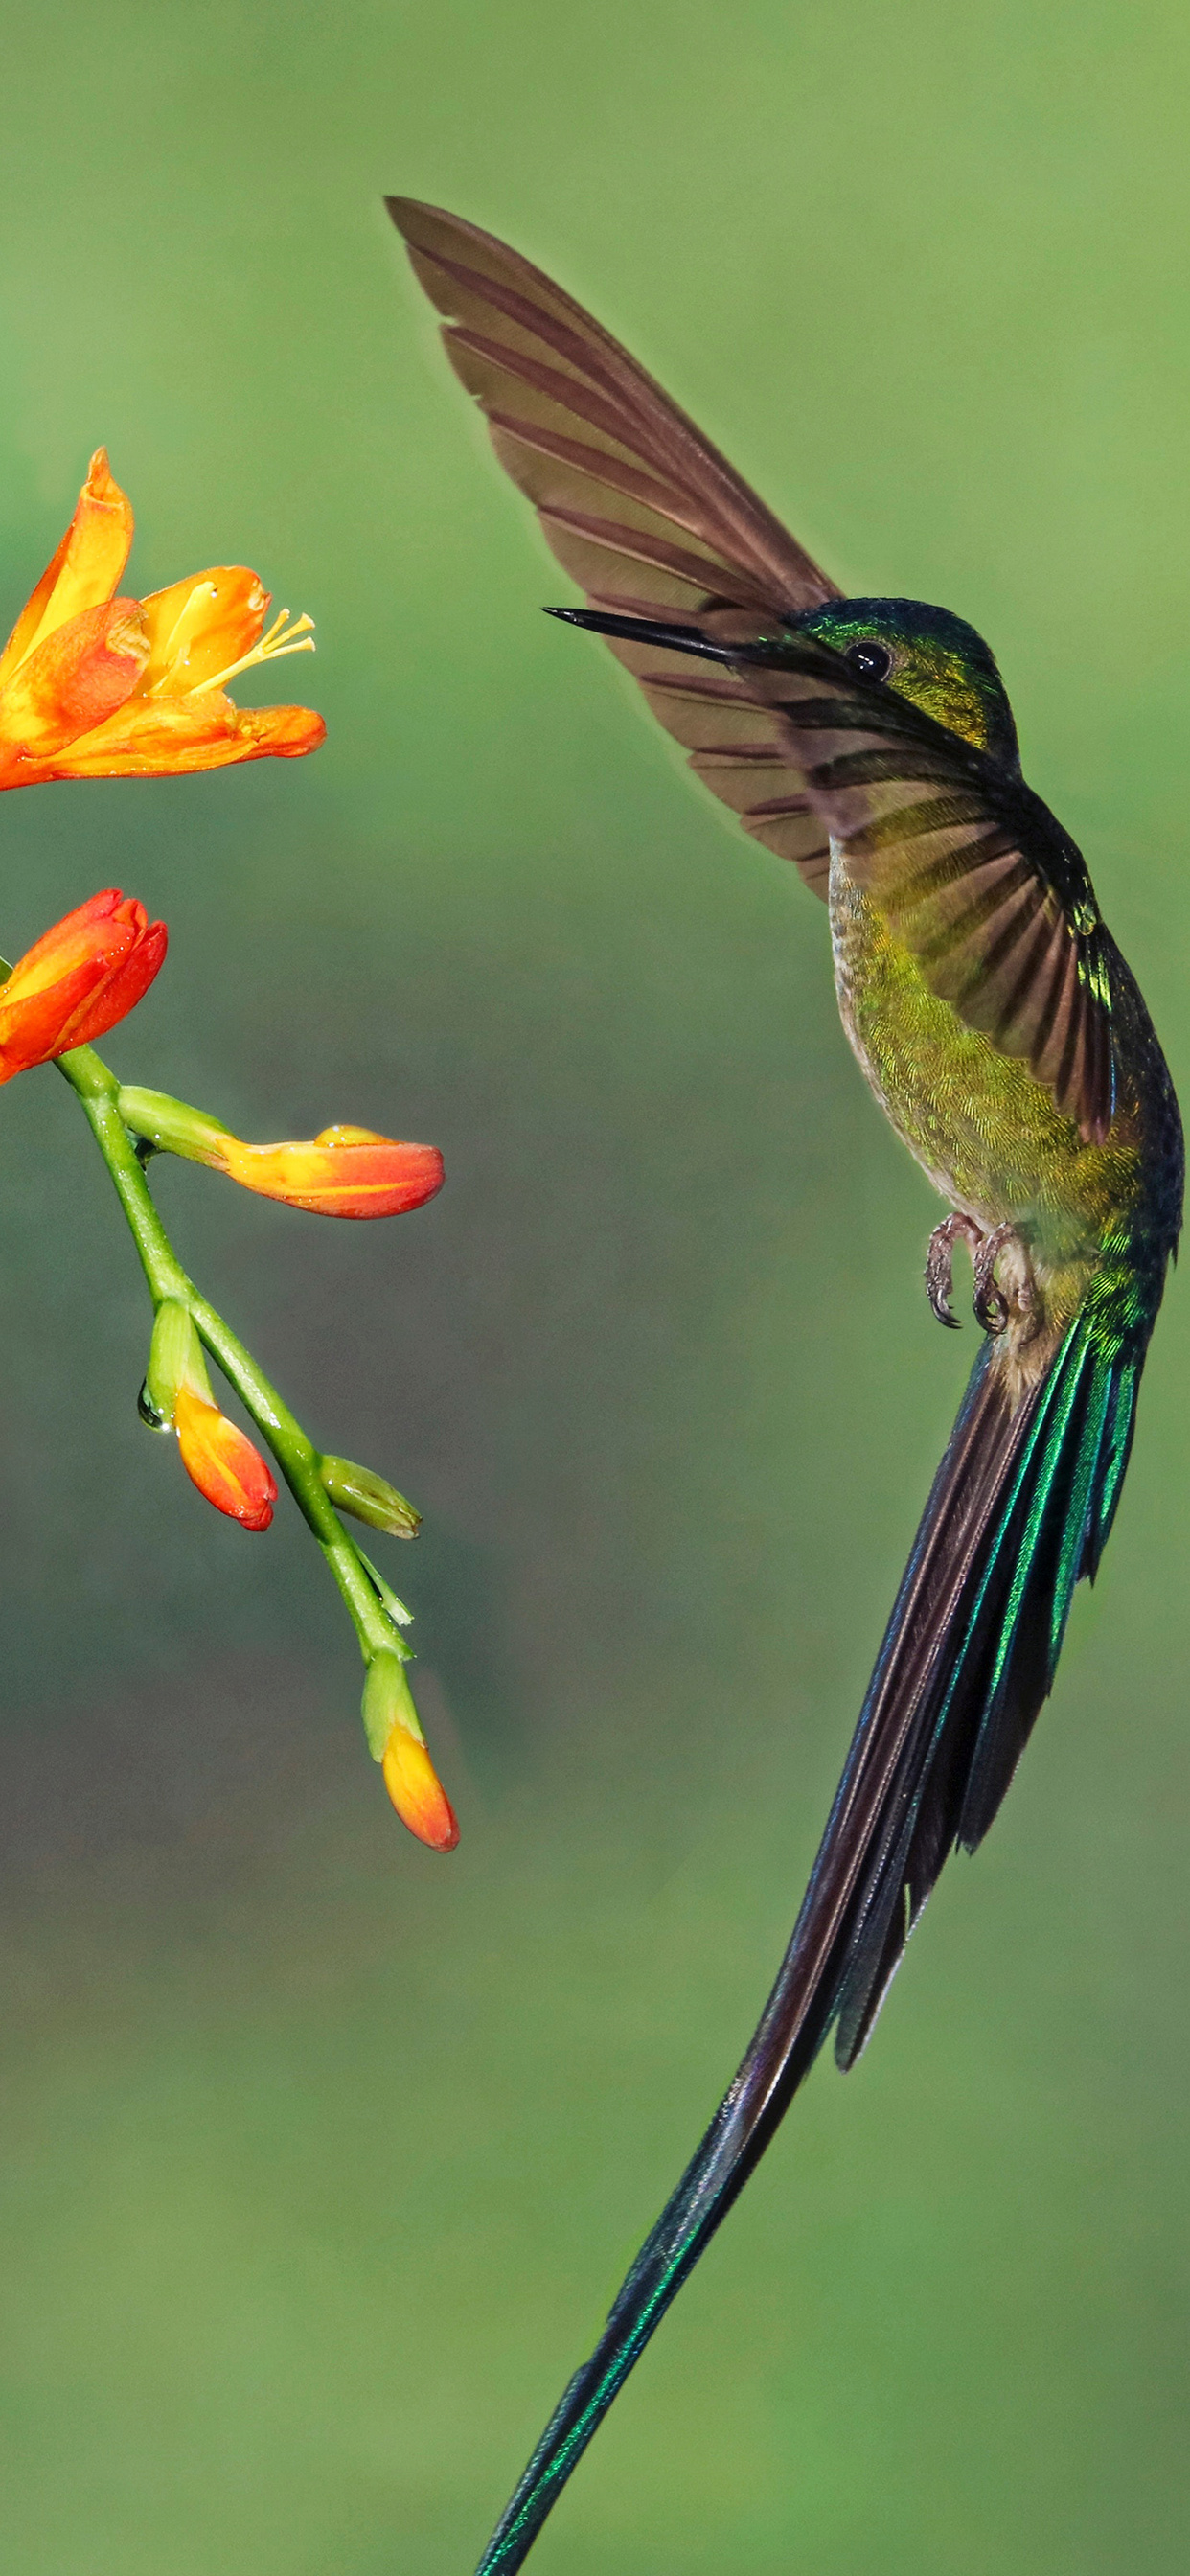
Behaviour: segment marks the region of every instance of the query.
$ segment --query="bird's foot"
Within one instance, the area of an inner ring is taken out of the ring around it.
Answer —
[[[1034,1282],[1026,1245],[1014,1226],[1004,1223],[985,1234],[973,1218],[957,1212],[936,1228],[930,1241],[925,1274],[928,1299],[937,1321],[950,1328],[959,1328],[951,1306],[954,1246],[964,1240],[971,1252],[974,1277],[974,1312],[983,1330],[993,1337],[1003,1332],[1014,1310],[1023,1319],[1034,1305]],[[1002,1279],[995,1277],[998,1265],[1002,1267]]]
[[[1027,1247],[1015,1227],[1007,1222],[985,1234],[974,1262],[974,1309],[977,1320],[988,1335],[1002,1334],[1014,1311],[1022,1318],[1027,1316],[1034,1303],[1034,1281]],[[1002,1264],[1003,1278],[996,1280],[997,1264]]]
[[[962,1213],[954,1213],[935,1229],[930,1240],[925,1273],[927,1296],[936,1319],[947,1328],[959,1329],[959,1319],[954,1315],[950,1302],[953,1284],[953,1254],[956,1241],[965,1240],[971,1253],[973,1264],[977,1263],[985,1238],[976,1221]]]

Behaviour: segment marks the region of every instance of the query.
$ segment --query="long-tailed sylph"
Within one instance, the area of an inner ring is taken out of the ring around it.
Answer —
[[[1022,777],[1013,715],[991,651],[958,616],[908,600],[844,598],[652,379],[559,287],[491,235],[433,207],[388,200],[419,280],[442,315],[450,361],[486,413],[494,446],[589,605],[554,613],[606,636],[704,782],[828,904],[839,1011],[875,1098],[947,1203],[928,1250],[927,1295],[948,1325],[954,1243],[970,1247],[983,1343],[918,1531],[785,1959],[739,2071],[620,2291],[594,2353],[571,2381],[484,2555],[478,2576],[511,2576],[666,2308],[758,2162],[828,2032],[844,2069],[864,2046],[911,1929],[954,1845],[974,1851],[994,1818],[1055,1672],[1075,1583],[1096,1573],[1127,1467],[1140,1373],[1181,1223],[1184,1145],[1172,1083],[1137,984],[1102,922],[1082,855]]]

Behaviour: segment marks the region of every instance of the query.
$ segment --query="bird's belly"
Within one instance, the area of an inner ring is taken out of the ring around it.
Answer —
[[[837,852],[831,857],[830,910],[837,995],[845,1030],[873,1091],[892,1124],[949,1206],[971,1214],[985,1230],[1009,1221],[1017,1227],[1042,1270],[1067,1272],[1073,1301],[1101,1251],[1106,1225],[1129,1190],[1134,1156],[1087,1146],[1022,1061],[1003,1056],[982,1033],[967,1028],[951,1005],[932,992],[916,959],[894,936],[867,896],[850,882]]]

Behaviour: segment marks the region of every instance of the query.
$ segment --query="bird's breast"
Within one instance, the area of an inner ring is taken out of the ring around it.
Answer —
[[[1127,1119],[1116,1121],[1107,1147],[1089,1147],[1022,1060],[1001,1054],[984,1034],[967,1027],[951,1004],[932,991],[918,961],[897,937],[868,895],[851,881],[837,844],[832,851],[829,902],[836,986],[843,1025],[870,1087],[891,1123],[950,1207],[971,1214],[985,1230],[1009,1222],[1020,1231],[1038,1271],[1052,1279],[1056,1305],[1073,1311],[1109,1234],[1134,1203],[1139,1185],[1138,1139]]]

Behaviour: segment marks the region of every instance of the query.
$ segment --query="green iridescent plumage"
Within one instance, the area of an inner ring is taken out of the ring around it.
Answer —
[[[419,278],[442,313],[451,363],[483,406],[498,455],[535,506],[552,550],[587,592],[587,610],[553,612],[603,634],[707,785],[828,904],[840,1014],[871,1090],[952,1211],[932,1240],[926,1284],[946,1323],[954,1239],[969,1241],[985,1341],[923,1515],[785,1960],[741,2068],[623,2286],[594,2353],[571,2382],[485,2552],[478,2576],[511,2576],[661,2316],[747,2180],[828,2033],[845,2068],[864,2045],[912,1928],[952,1848],[975,1849],[994,1818],[1055,1672],[1075,1584],[1096,1572],[1127,1468],[1140,1372],[1181,1222],[1184,1148],[1171,1081],[1136,983],[1103,925],[1082,855],[1022,777],[1012,711],[991,651],[962,619],[911,600],[845,599],[665,394],[582,308],[505,245],[441,210],[389,200]]]

